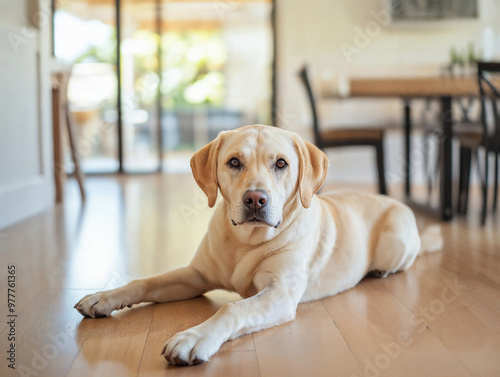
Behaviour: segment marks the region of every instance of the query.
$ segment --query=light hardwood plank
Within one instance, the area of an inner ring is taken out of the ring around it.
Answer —
[[[166,374],[176,376],[217,376],[221,375],[234,376],[253,376],[258,375],[258,368],[252,336],[248,335],[226,343],[222,346],[221,351],[211,358],[209,362],[202,365],[189,368],[176,367],[169,365],[160,352],[168,339],[177,333],[202,322],[210,317],[221,307],[225,304],[239,299],[239,296],[219,291],[210,294],[206,297],[201,297],[189,300],[160,304],[155,305],[155,310],[152,320],[138,376],[162,376]]]
[[[16,368],[21,376],[36,376],[40,377],[65,376],[82,345],[94,325],[94,321],[82,321],[82,317],[71,307],[83,294],[90,293],[79,290],[43,290],[17,315],[16,322]],[[7,328],[0,333],[0,339],[7,340]]]
[[[90,333],[85,340],[78,355],[71,366],[68,376],[104,376],[136,376],[141,361],[149,327],[154,310],[154,306],[149,304],[143,304],[130,309],[114,312],[111,317],[98,319],[85,319],[81,320],[95,322]]]
[[[414,313],[400,302],[379,284],[379,279],[366,279],[355,288],[339,295],[323,299],[322,302],[345,338],[349,346],[363,366],[363,375],[406,376],[414,375],[417,370],[419,375],[428,376],[432,375],[441,376],[449,375],[458,376],[469,376],[460,364],[458,358],[447,349]],[[398,276],[393,276],[386,278],[393,284],[398,284]]]
[[[380,345],[392,344],[404,330],[411,334],[413,343],[402,348],[386,369],[380,369],[380,376],[500,376],[500,273],[500,213],[489,217],[486,227],[480,227],[477,218],[479,201],[473,189],[469,219],[458,218],[448,224],[441,224],[445,241],[444,251],[420,256],[409,271],[383,279],[367,279],[358,286],[340,295],[299,306],[296,321],[228,342],[208,363],[190,368],[172,367],[158,354],[169,337],[210,317],[224,304],[239,299],[238,295],[216,292],[197,299],[165,304],[139,306],[116,313],[109,319],[83,319],[73,308],[73,304],[84,294],[121,285],[133,278],[152,275],[184,265],[191,259],[206,229],[211,214],[191,175],[174,176],[158,175],[123,177],[89,177],[86,181],[88,200],[83,208],[80,203],[78,188],[72,180],[68,181],[65,204],[0,231],[0,281],[6,280],[6,264],[18,265],[16,309],[19,315],[16,330],[19,336],[17,365],[32,366],[34,352],[57,352],[52,359],[38,365],[37,376],[161,376],[166,375],[237,376],[365,376],[366,360],[374,364],[377,356],[389,352]],[[420,229],[437,221],[417,212]],[[5,349],[7,325],[4,320],[0,324],[0,343]],[[12,375],[4,362],[0,367],[0,375]],[[375,192],[373,187],[354,186],[349,188]],[[0,283],[0,294],[6,298],[7,286]],[[403,191],[391,187],[391,194],[398,196]],[[65,347],[59,347],[54,339],[61,339]],[[5,315],[5,306],[0,306],[1,314]]]
[[[416,317],[425,324],[447,349],[457,356],[460,362],[467,370],[470,375],[477,376],[498,376],[500,372],[500,365],[493,355],[498,354],[500,335],[500,310],[498,302],[499,296],[498,290],[478,280],[442,269],[431,275],[427,268],[430,261],[426,261],[425,256],[420,258],[414,267],[399,280],[399,284],[395,284],[388,279],[381,283],[384,287],[415,313]]]
[[[253,335],[261,374],[262,377],[295,376],[350,376],[354,374],[363,374],[359,363],[355,358],[335,324],[320,301],[316,301],[299,305],[295,321],[262,331]]]

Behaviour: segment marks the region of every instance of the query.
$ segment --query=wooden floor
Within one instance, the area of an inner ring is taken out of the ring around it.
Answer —
[[[163,345],[170,336],[208,318],[225,303],[239,298],[233,294],[214,292],[200,298],[174,303],[138,306],[118,312],[105,319],[83,319],[72,306],[81,296],[94,291],[118,286],[133,278],[159,273],[188,263],[206,228],[211,212],[206,205],[206,199],[196,187],[191,176],[153,176],[119,178],[97,177],[87,179],[88,201],[82,208],[73,181],[68,183],[66,204],[0,231],[0,311],[1,376],[251,376],[500,376],[500,216],[490,217],[485,228],[479,227],[474,204],[469,220],[459,219],[442,226],[446,245],[442,252],[421,256],[409,271],[381,279],[368,278],[347,292],[318,301],[299,305],[297,319],[293,322],[229,342],[206,364],[187,368],[170,366],[160,354]],[[7,268],[15,264],[15,341],[16,371],[9,369],[7,338],[11,329],[7,315]],[[432,219],[418,214],[420,226],[432,223]]]

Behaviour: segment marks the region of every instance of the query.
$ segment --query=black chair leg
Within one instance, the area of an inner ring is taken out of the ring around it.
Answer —
[[[483,171],[483,174],[481,174],[481,169],[479,161],[480,161],[479,154],[479,150],[477,150],[478,171],[480,176],[482,187],[482,193],[483,199],[481,215],[481,225],[484,225],[486,221],[487,205],[488,183],[488,175],[489,163],[488,165],[489,155],[486,149],[484,153],[485,155]]]
[[[498,178],[499,172],[498,174],[499,162],[500,155],[499,153],[495,153],[494,159],[495,157],[494,176],[494,183],[493,202],[493,213],[496,213],[497,208],[498,190]]]
[[[465,176],[464,167],[465,164],[464,159],[464,148],[461,144],[460,148],[459,157],[459,170],[460,168],[459,175],[459,185],[458,192],[457,209],[457,213],[459,214],[463,214],[464,189],[464,174]]]
[[[387,190],[385,178],[385,172],[384,153],[383,140],[382,140],[376,145],[377,163],[378,180],[379,186],[379,193],[383,195],[387,195]]]
[[[462,214],[466,215],[467,214],[469,194],[470,180],[471,163],[472,157],[472,151],[470,148],[464,147],[464,168],[460,170],[463,171],[464,175],[463,186],[464,184],[463,191],[464,191],[463,198]]]

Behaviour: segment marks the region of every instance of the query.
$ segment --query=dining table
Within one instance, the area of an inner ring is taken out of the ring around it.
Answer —
[[[453,130],[452,101],[456,98],[478,96],[479,92],[477,76],[469,75],[460,75],[458,76],[416,77],[400,78],[353,78],[349,80],[349,92],[346,98],[399,98],[403,100],[404,152],[405,197],[408,204],[434,213],[444,221],[449,221],[453,218],[452,191],[452,146]],[[440,131],[438,136],[440,149],[439,160],[440,175],[438,208],[429,203],[421,203],[411,197],[411,182],[410,167],[412,122],[411,121],[411,104],[413,99],[437,99],[440,103]],[[330,96],[339,96],[332,93]]]

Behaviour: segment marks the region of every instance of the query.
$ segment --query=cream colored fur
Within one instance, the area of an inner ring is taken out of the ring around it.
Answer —
[[[405,204],[385,196],[346,192],[315,195],[326,177],[328,161],[323,152],[293,133],[266,126],[256,125],[222,133],[194,156],[191,163],[194,177],[207,196],[210,206],[214,206],[219,191],[222,197],[196,254],[187,267],[153,277],[135,280],[119,288],[86,296],[74,306],[84,316],[97,317],[110,315],[112,311],[143,302],[165,302],[195,297],[214,289],[224,289],[239,293],[244,299],[224,306],[211,318],[197,326],[181,332],[167,341],[162,353],[171,364],[192,365],[207,361],[227,340],[293,320],[299,303],[336,294],[353,287],[370,272],[374,271],[383,277],[410,267],[421,249],[421,242],[413,213]],[[262,215],[265,222],[248,222],[242,198],[246,190],[265,190],[270,198]],[[442,245],[439,228],[431,228],[425,235],[422,250],[433,251]],[[275,167],[280,158],[288,163],[284,169]],[[235,157],[242,166],[236,169],[230,163]]]

